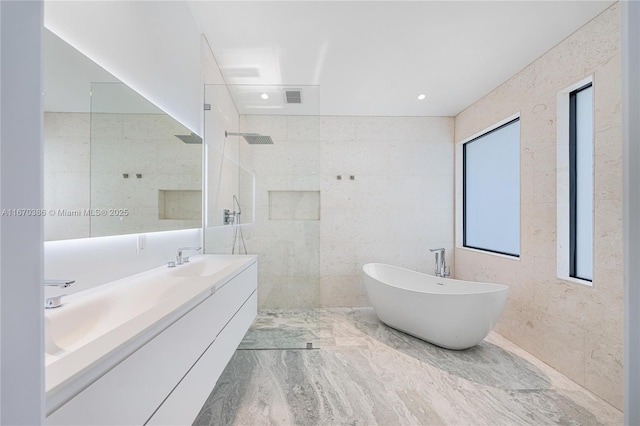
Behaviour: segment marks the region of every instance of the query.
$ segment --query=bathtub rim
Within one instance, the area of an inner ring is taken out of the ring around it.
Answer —
[[[431,294],[441,296],[458,296],[474,294],[490,293],[508,291],[510,287],[504,284],[475,281],[460,280],[455,278],[446,278],[438,277],[434,275],[396,266],[379,262],[371,262],[362,266],[363,273],[370,278],[385,285],[401,290],[426,294]],[[480,285],[486,288],[482,291],[449,293],[447,292],[434,292],[427,289],[415,289],[400,286],[394,283],[390,283],[377,278],[369,273],[367,269],[375,268],[377,265],[406,272],[417,275],[427,277],[435,282],[441,281],[455,285],[463,284],[468,285]]]

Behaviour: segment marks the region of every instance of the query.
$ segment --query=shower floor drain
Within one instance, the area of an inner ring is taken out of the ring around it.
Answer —
[[[311,342],[307,342],[305,347],[274,347],[252,348],[238,348],[237,351],[250,351],[254,350],[256,351],[279,350],[317,350],[321,349],[317,347],[313,347],[313,345]]]

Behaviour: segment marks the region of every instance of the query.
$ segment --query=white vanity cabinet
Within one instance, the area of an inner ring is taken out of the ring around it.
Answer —
[[[257,312],[257,265],[254,261],[224,283],[214,283],[214,292],[104,374],[49,415],[46,420],[47,425],[186,425],[192,423],[255,317]]]

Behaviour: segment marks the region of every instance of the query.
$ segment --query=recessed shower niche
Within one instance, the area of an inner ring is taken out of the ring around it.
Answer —
[[[202,190],[161,190],[158,191],[158,219],[162,221],[176,220],[187,221],[197,221],[199,225],[201,218]]]

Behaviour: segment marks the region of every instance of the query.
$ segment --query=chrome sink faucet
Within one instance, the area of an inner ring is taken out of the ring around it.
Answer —
[[[189,257],[183,256],[183,251],[197,251],[201,250],[201,247],[180,247],[177,252],[176,261],[176,265],[181,265],[185,263],[189,262]]]
[[[75,283],[75,280],[61,279],[47,279],[43,282],[45,286],[55,286],[61,288],[68,288],[71,284]],[[57,308],[62,306],[62,300],[61,302],[62,297],[66,296],[66,294],[61,295],[49,298],[46,299],[44,305],[46,309],[50,309]]]
[[[430,249],[431,252],[435,252],[435,270],[434,272],[436,276],[443,277],[448,277],[450,274],[449,268],[446,266],[445,257],[445,248],[438,248],[436,249]]]

